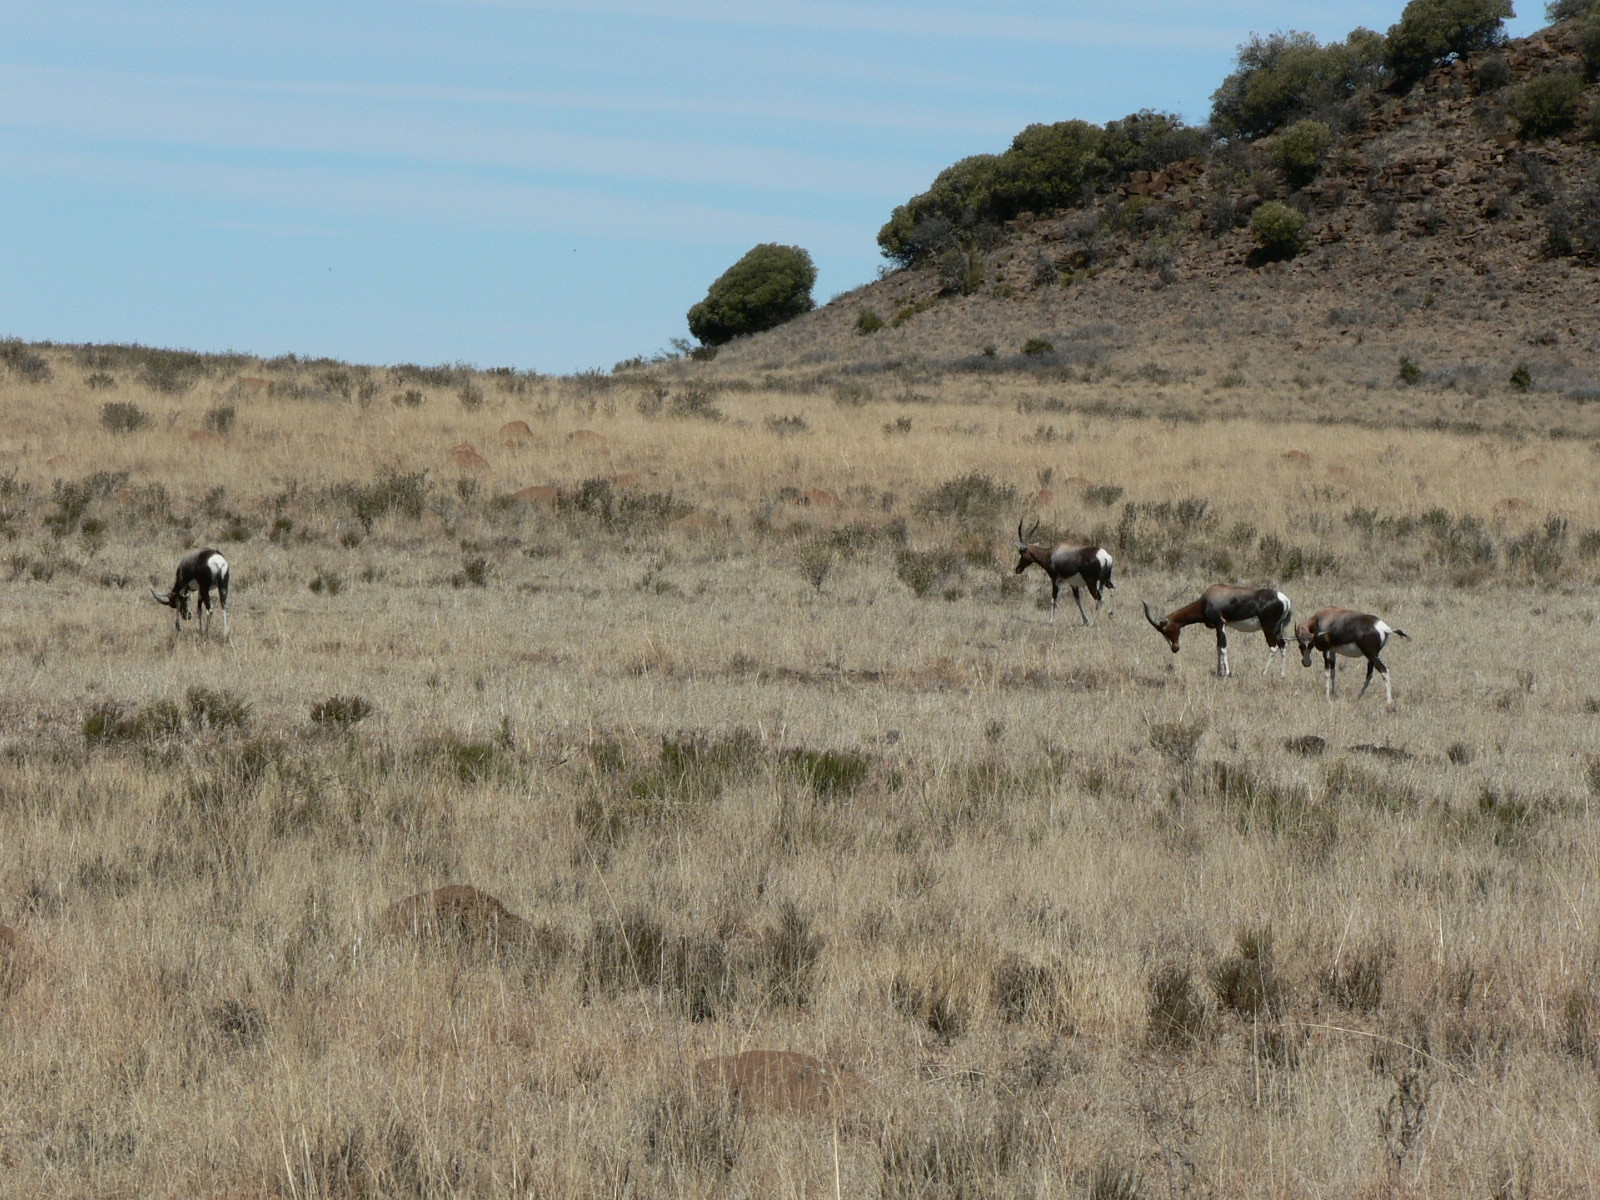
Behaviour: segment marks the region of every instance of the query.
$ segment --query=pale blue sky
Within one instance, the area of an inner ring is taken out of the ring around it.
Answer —
[[[62,0],[5,6],[0,25],[0,336],[327,356],[372,363],[457,361],[570,373],[665,349],[712,280],[756,242],[805,245],[818,265],[817,301],[872,279],[881,261],[873,238],[890,211],[960,156],[1002,150],[1026,124],[1078,118],[1101,122],[1150,106],[1202,122],[1237,45],[1251,33],[1294,28],[1337,39],[1356,25],[1387,29],[1403,3],[1091,3],[753,2],[746,0],[387,0],[383,3]],[[1512,32],[1539,28],[1544,5],[1526,5]]]

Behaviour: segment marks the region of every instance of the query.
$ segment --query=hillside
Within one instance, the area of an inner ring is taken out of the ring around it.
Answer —
[[[1429,418],[1495,424],[1511,404],[1540,400],[1538,425],[1590,436],[1600,432],[1600,270],[1600,188],[1592,120],[1560,138],[1524,140],[1507,108],[1519,84],[1582,65],[1569,23],[1435,71],[1407,96],[1368,96],[1363,123],[1336,143],[1313,182],[1292,195],[1266,165],[1271,138],[1138,176],[1084,206],[1010,221],[999,244],[982,254],[980,282],[963,296],[931,262],[895,271],[777,329],[728,345],[717,361],[719,371],[788,370],[823,374],[894,367],[1059,370],[1063,382],[1125,380],[1147,395],[1174,380],[1205,388],[1213,412],[1401,420],[1410,406],[1401,382],[1448,395],[1425,404]],[[1312,243],[1290,261],[1258,263],[1248,216],[1257,205],[1277,195],[1310,216]],[[863,312],[878,314],[886,326],[867,335],[857,332]],[[1510,78],[1496,79],[1483,60],[1503,55]],[[1579,103],[1595,113],[1600,88],[1590,83]],[[1032,338],[1053,348],[1025,359],[1019,353]],[[1511,383],[1519,365],[1528,369],[1524,389]]]

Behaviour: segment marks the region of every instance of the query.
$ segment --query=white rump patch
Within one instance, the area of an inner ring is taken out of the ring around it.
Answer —
[[[1374,629],[1383,641],[1385,643],[1389,640],[1393,632],[1393,628],[1381,619],[1374,624]]]
[[[1096,558],[1103,571],[1109,572],[1113,566],[1113,560],[1109,553],[1102,548],[1097,553]]]

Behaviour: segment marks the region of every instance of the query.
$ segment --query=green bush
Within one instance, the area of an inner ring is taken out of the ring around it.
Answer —
[[[1584,78],[1591,83],[1600,78],[1600,7],[1579,26],[1576,35],[1576,43],[1582,57],[1584,66]],[[1591,106],[1591,115],[1596,111],[1595,106]]]
[[[953,246],[993,238],[994,231],[986,227],[999,155],[984,154],[965,157],[939,173],[928,190],[894,209],[889,221],[880,229],[877,239],[882,254],[903,266],[942,253]]]
[[[1503,22],[1514,15],[1511,0],[1410,0],[1402,12],[1400,21],[1389,29],[1387,41],[1387,61],[1397,87],[1407,89],[1434,67],[1448,60],[1495,47],[1504,43]]]
[[[1573,127],[1577,119],[1577,107],[1583,88],[1581,77],[1573,72],[1560,72],[1542,75],[1529,80],[1515,88],[1510,95],[1508,106],[1523,138],[1539,139],[1560,134]]]
[[[998,236],[998,224],[1027,211],[1041,212],[1076,205],[1098,184],[1117,179],[1135,170],[1152,170],[1203,153],[1209,144],[1207,131],[1184,125],[1179,116],[1145,110],[1101,126],[1079,120],[1030,125],[1018,134],[1004,154],[974,154],[941,171],[929,189],[896,208],[877,236],[883,255],[901,266],[946,255],[953,250],[965,253],[987,249]]]
[[[1479,93],[1489,93],[1499,90],[1511,82],[1513,74],[1509,61],[1502,53],[1484,56],[1473,68],[1473,81]]]
[[[1109,173],[1109,165],[1102,156],[1105,139],[1103,130],[1087,121],[1071,120],[1062,122],[1030,125],[1015,137],[1010,148],[996,162],[986,213],[993,220],[1006,220],[1024,211],[1042,211],[1077,204],[1097,179]]]
[[[1577,19],[1596,15],[1600,15],[1600,0],[1552,0],[1546,7],[1546,18],[1552,23],[1570,19]]]
[[[705,299],[692,307],[686,316],[691,334],[706,345],[720,345],[737,337],[771,329],[814,308],[811,292],[817,273],[809,252],[799,247],[765,243],[751,249],[712,284]]]
[[[1106,123],[1100,154],[1114,175],[1123,175],[1137,170],[1158,171],[1170,164],[1205,155],[1211,144],[1210,134],[1203,128],[1185,125],[1178,115],[1146,109]]]
[[[1368,29],[1356,28],[1343,41],[1322,46],[1312,34],[1296,31],[1253,37],[1237,49],[1237,68],[1212,95],[1211,129],[1223,138],[1258,138],[1298,119],[1325,114],[1363,90],[1382,86],[1386,81],[1384,37]]]
[[[1304,118],[1283,129],[1275,136],[1269,155],[1270,162],[1282,172],[1286,181],[1292,189],[1298,190],[1313,180],[1318,172],[1323,157],[1332,141],[1332,132],[1325,122]]]
[[[1266,201],[1253,212],[1250,224],[1261,249],[1272,259],[1291,258],[1303,250],[1309,239],[1309,221],[1305,214],[1279,201]]]
[[[870,308],[860,310],[856,324],[857,333],[863,335],[870,334],[884,328],[886,323],[876,311]]]

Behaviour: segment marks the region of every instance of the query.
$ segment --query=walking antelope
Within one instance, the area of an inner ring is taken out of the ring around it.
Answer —
[[[1218,651],[1218,676],[1230,676],[1226,629],[1263,633],[1269,648],[1263,671],[1270,670],[1274,653],[1279,656],[1282,676],[1287,672],[1287,637],[1292,621],[1292,605],[1285,593],[1273,588],[1249,588],[1225,584],[1216,584],[1207,588],[1198,600],[1171,613],[1159,621],[1151,614],[1148,604],[1143,605],[1148,622],[1166,638],[1173,653],[1178,653],[1181,630],[1190,624],[1202,624],[1216,632]]]
[[[1055,617],[1060,588],[1064,584],[1070,588],[1084,624],[1090,624],[1081,601],[1080,587],[1087,589],[1096,603],[1097,617],[1104,603],[1103,590],[1114,591],[1112,555],[1100,547],[1062,542],[1051,547],[1038,543],[1029,543],[1027,539],[1038,529],[1038,523],[1024,536],[1020,520],[1016,545],[1020,557],[1014,573],[1022,575],[1031,565],[1038,565],[1050,579],[1052,587],[1051,602],[1051,620]]]
[[[1331,700],[1334,694],[1337,659],[1340,655],[1349,657],[1364,656],[1367,661],[1366,679],[1358,699],[1366,693],[1375,669],[1382,674],[1387,703],[1392,703],[1392,691],[1388,668],[1379,657],[1392,635],[1410,639],[1403,630],[1395,629],[1375,615],[1337,607],[1326,607],[1295,627],[1295,633],[1304,666],[1311,667],[1313,651],[1322,652],[1326,676],[1326,695]]]
[[[200,630],[203,634],[209,625],[212,607],[211,590],[216,588],[224,625],[224,638],[228,635],[227,603],[229,587],[229,565],[223,554],[211,549],[199,549],[187,554],[178,565],[172,589],[164,595],[151,588],[151,593],[156,602],[176,610],[175,629],[181,629],[181,621],[189,619],[189,591],[198,590],[196,610],[200,619]]]

